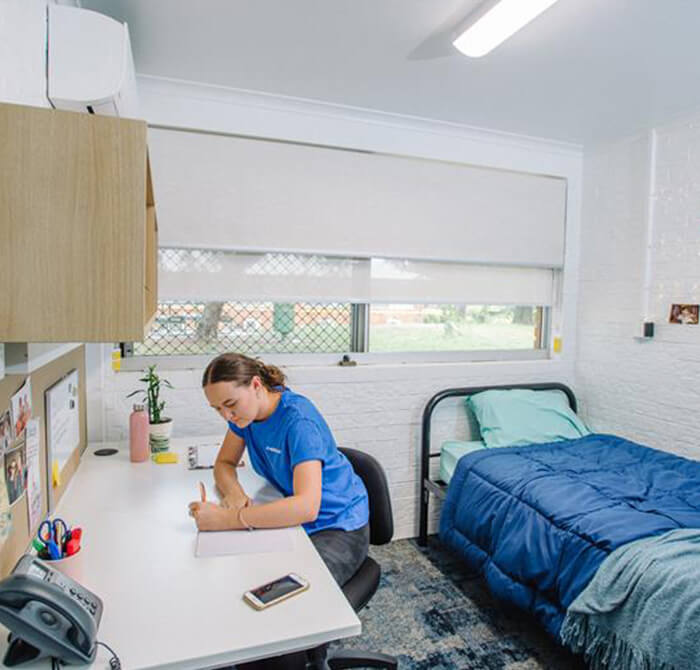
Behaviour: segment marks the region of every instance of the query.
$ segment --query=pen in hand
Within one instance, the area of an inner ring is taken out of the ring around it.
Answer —
[[[198,482],[200,497],[200,502],[191,502],[189,505],[189,515],[197,519],[196,514],[198,511],[200,505],[206,504],[206,489],[204,483],[201,481]]]

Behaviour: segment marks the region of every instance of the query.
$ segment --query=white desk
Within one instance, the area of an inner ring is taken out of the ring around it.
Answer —
[[[211,558],[195,558],[196,527],[187,514],[187,503],[198,498],[197,481],[206,481],[210,497],[214,497],[212,470],[187,470],[184,446],[205,440],[174,439],[172,448],[181,453],[178,465],[131,464],[123,445],[119,454],[107,457],[94,457],[95,444],[89,447],[58,508],[56,515],[84,528],[82,583],[104,600],[104,611],[97,637],[115,649],[125,670],[154,669],[207,669],[311,647],[321,643],[360,634],[362,625],[302,528],[294,529],[294,550],[281,553],[249,554]],[[311,589],[264,611],[255,611],[242,601],[242,592],[290,572],[298,573],[309,580]],[[264,493],[264,483],[247,464],[239,470],[239,478],[248,494]],[[109,656],[101,646],[92,668],[106,668]],[[0,660],[6,651],[6,635],[0,626]],[[49,662],[21,666],[30,669],[49,668]]]

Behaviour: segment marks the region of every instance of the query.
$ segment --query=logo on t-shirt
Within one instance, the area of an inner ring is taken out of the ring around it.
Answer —
[[[281,449],[269,446],[265,446],[266,450],[270,451],[277,454],[281,454]]]

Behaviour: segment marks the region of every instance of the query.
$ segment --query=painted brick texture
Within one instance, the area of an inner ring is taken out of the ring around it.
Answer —
[[[584,416],[594,430],[613,433],[691,458],[700,458],[700,427],[695,419],[700,400],[700,326],[668,324],[671,302],[700,303],[700,117],[656,128],[656,158],[650,151],[651,133],[597,149],[585,156],[580,269],[576,382]],[[652,341],[641,341],[633,337],[640,334],[644,303],[648,301],[650,318],[656,322],[656,335]],[[645,267],[647,239],[647,216],[651,211],[649,294],[645,301]]]

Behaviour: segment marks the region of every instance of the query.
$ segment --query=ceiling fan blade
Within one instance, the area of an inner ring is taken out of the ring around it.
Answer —
[[[431,35],[408,54],[407,60],[430,60],[451,57],[459,54],[452,43],[453,38],[452,34],[452,30],[442,30]]]

